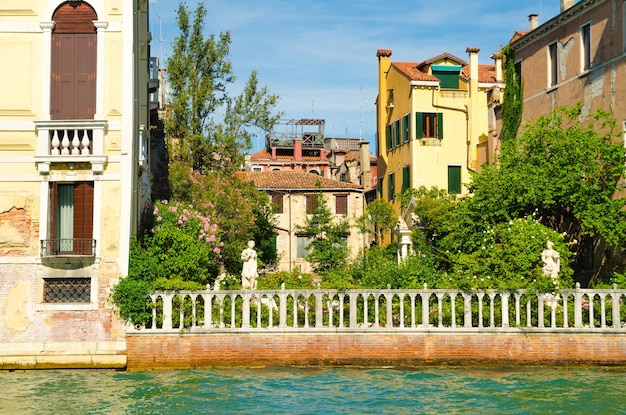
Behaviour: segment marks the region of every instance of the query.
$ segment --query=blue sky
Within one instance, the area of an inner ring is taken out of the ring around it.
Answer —
[[[510,40],[515,30],[528,30],[528,14],[539,14],[539,24],[544,23],[558,14],[561,0],[393,0],[388,2],[373,0],[204,0],[208,12],[205,22],[205,35],[230,30],[232,39],[230,55],[237,81],[229,90],[233,96],[238,94],[252,71],[257,70],[260,83],[281,97],[277,110],[284,112],[285,119],[321,118],[326,120],[325,136],[362,138],[374,144],[375,130],[375,101],[377,93],[377,49],[392,49],[392,61],[421,61],[447,51],[467,61],[466,47],[480,47],[479,62],[492,64],[491,55]],[[150,0],[150,29],[153,35],[151,55],[167,60],[174,39],[178,34],[176,12],[179,2],[175,0]],[[263,147],[264,139],[259,135],[253,142],[253,152]],[[186,0],[187,8],[194,12],[199,0]]]

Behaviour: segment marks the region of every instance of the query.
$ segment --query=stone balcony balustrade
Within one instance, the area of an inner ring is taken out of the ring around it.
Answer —
[[[538,293],[521,290],[502,292],[491,290],[464,291],[451,289],[434,289],[404,290],[400,289],[316,290],[268,290],[155,292],[151,294],[151,322],[146,325],[130,325],[129,332],[163,333],[170,332],[208,333],[213,332],[418,332],[618,332],[626,333],[626,290],[610,289],[581,289],[579,285],[574,289],[565,289],[553,294]]]
[[[104,150],[104,139],[106,131],[107,122],[99,120],[53,120],[51,121],[36,121],[35,125],[38,137],[38,149],[36,158],[38,163],[38,168],[41,173],[47,173],[50,162],[75,163],[87,162],[91,163],[93,172],[101,172],[107,159]]]

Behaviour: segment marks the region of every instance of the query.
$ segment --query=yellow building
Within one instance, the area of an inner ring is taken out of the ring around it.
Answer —
[[[81,367],[125,367],[125,328],[117,318],[108,299],[111,287],[128,272],[129,240],[137,228],[142,208],[149,195],[149,88],[155,84],[149,78],[148,0],[3,0],[0,4],[0,53],[4,62],[0,84],[0,297],[0,368]]]
[[[478,64],[478,48],[467,48],[469,63],[446,52],[422,62],[391,62],[391,50],[378,50],[377,146],[378,160],[378,196],[393,201],[404,189],[435,186],[459,194],[465,194],[470,177],[469,172],[479,170],[482,163],[489,163],[498,146],[495,139],[496,123],[502,85],[501,59],[495,54],[495,65]]]

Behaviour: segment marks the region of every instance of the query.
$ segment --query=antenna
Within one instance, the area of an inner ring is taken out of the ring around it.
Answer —
[[[315,107],[315,85],[313,82],[313,91],[312,108],[312,115],[314,115]]]

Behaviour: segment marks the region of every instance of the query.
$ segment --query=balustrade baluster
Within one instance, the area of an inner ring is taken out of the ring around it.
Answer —
[[[344,326],[344,306],[345,294],[340,294],[339,297],[339,327],[343,328]]]
[[[471,303],[471,294],[462,293],[462,294],[464,301],[464,327],[469,328],[473,327],[472,326]]]
[[[247,294],[243,294],[242,311],[242,323],[241,327],[244,328],[250,328],[250,303],[251,299],[250,294],[245,293]],[[260,305],[262,300],[258,299],[257,298],[258,305]],[[254,300],[257,297],[253,297]]]
[[[605,302],[606,296],[605,292],[600,295],[600,301],[601,313],[600,318],[601,316],[600,327],[602,328],[606,328],[606,307]]]
[[[510,293],[506,292],[502,293],[500,293],[502,310],[502,327],[508,328],[510,326],[509,319],[509,301]]]
[[[192,300],[192,321],[191,326],[192,328],[196,328],[196,312],[197,308],[196,307],[197,295],[195,295]]]
[[[405,297],[403,293],[400,297],[400,295],[398,295],[399,299],[400,315],[399,327],[402,328],[406,327],[405,326],[404,317],[404,301]]]
[[[386,312],[387,316],[386,327],[388,328],[392,328],[393,326],[393,317],[392,304],[394,295],[392,294],[385,293],[384,295],[386,303]]]
[[[594,307],[593,303],[594,303],[595,296],[587,295],[589,308],[588,307],[589,317],[589,328],[591,328],[595,327],[594,316]]]
[[[426,328],[430,326],[429,319],[429,303],[431,294],[430,292],[426,292],[420,294],[422,302],[422,327]]]
[[[204,302],[204,322],[203,327],[206,329],[212,328],[212,312],[213,300],[214,296],[211,294],[203,294]]]
[[[319,290],[314,293],[315,305],[315,326],[316,328],[323,327],[323,309],[322,298],[322,294]]]
[[[582,294],[580,291],[580,283],[577,282],[574,294],[574,328],[582,328]]]
[[[284,284],[283,284],[281,292],[278,294],[279,298],[279,327],[284,329],[287,325],[287,295],[284,291]]]
[[[445,293],[436,293],[437,302],[438,320],[438,327],[443,327],[443,299],[445,295]]]
[[[298,327],[297,318],[298,312],[298,308],[299,294],[294,293],[293,295],[292,293],[293,305],[293,327],[296,328]]]
[[[621,328],[620,313],[620,309],[621,305],[620,302],[622,294],[620,293],[616,293],[617,285],[613,283],[613,292],[611,293],[612,305],[612,324],[613,328]]]
[[[495,303],[494,305],[496,293],[491,291],[488,295],[490,299],[489,312],[490,317],[489,318],[489,327],[495,327]]]
[[[485,293],[483,292],[479,292],[477,293],[478,305],[478,327],[483,327],[483,300]]]
[[[357,304],[358,294],[356,293],[350,293],[349,302],[349,319],[350,317],[349,326],[351,328],[356,328],[357,326],[357,313],[358,309]]]
[[[172,308],[173,295],[165,293],[162,297],[163,303],[163,329],[167,330],[171,330],[173,327],[172,322],[172,318],[173,306]]]

